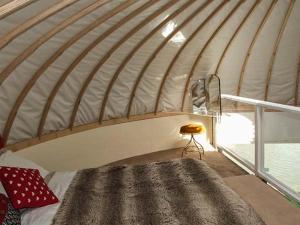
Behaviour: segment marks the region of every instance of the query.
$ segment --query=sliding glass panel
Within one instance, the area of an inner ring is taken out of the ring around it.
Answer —
[[[278,180],[295,191],[300,193],[300,115],[286,112],[276,112],[265,109],[264,118],[264,172],[271,175]]]
[[[241,158],[249,164],[254,165],[255,143],[255,107],[248,105],[238,105],[238,103],[228,100],[223,100],[223,113],[220,121],[216,124],[217,141],[218,145],[228,150],[236,155]]]

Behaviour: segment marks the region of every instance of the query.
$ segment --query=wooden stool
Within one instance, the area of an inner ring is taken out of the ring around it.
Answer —
[[[189,141],[185,147],[183,149],[181,158],[185,154],[183,153],[192,152],[194,151],[188,151],[189,148],[192,147],[192,143],[194,143],[194,147],[196,147],[199,153],[199,157],[201,161],[202,157],[201,156],[201,151],[204,155],[204,147],[195,139],[194,135],[200,134],[204,132],[205,132],[205,127],[202,125],[194,124],[191,124],[183,126],[180,129],[180,134],[186,135],[187,134],[191,135],[191,137]]]

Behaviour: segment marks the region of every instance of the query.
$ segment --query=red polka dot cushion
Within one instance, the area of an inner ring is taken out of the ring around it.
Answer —
[[[5,167],[1,166],[0,169],[0,179],[7,194],[14,208],[19,209],[26,208],[30,208],[41,207],[59,202],[57,198],[54,194],[49,188],[41,176],[38,170],[34,169],[29,169],[13,167]]]

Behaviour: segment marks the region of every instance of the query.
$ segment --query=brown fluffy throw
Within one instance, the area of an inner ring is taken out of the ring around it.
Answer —
[[[111,167],[109,166],[79,171],[74,178],[67,192],[60,208],[53,221],[53,225],[112,225],[116,224],[137,225],[156,225],[160,224],[165,225],[195,225],[199,224],[208,225],[263,225],[264,223],[251,207],[242,200],[237,194],[227,187],[219,176],[202,161],[191,159],[184,159],[133,166],[121,166]]]

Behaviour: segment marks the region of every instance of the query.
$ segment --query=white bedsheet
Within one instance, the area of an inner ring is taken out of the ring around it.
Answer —
[[[21,224],[24,225],[51,225],[52,220],[54,217],[62,201],[66,191],[68,188],[72,180],[76,173],[77,172],[56,172],[50,181],[48,185],[49,187],[54,193],[58,198],[60,202],[55,204],[39,208],[32,209],[26,210],[26,211],[22,213],[22,217]]]

